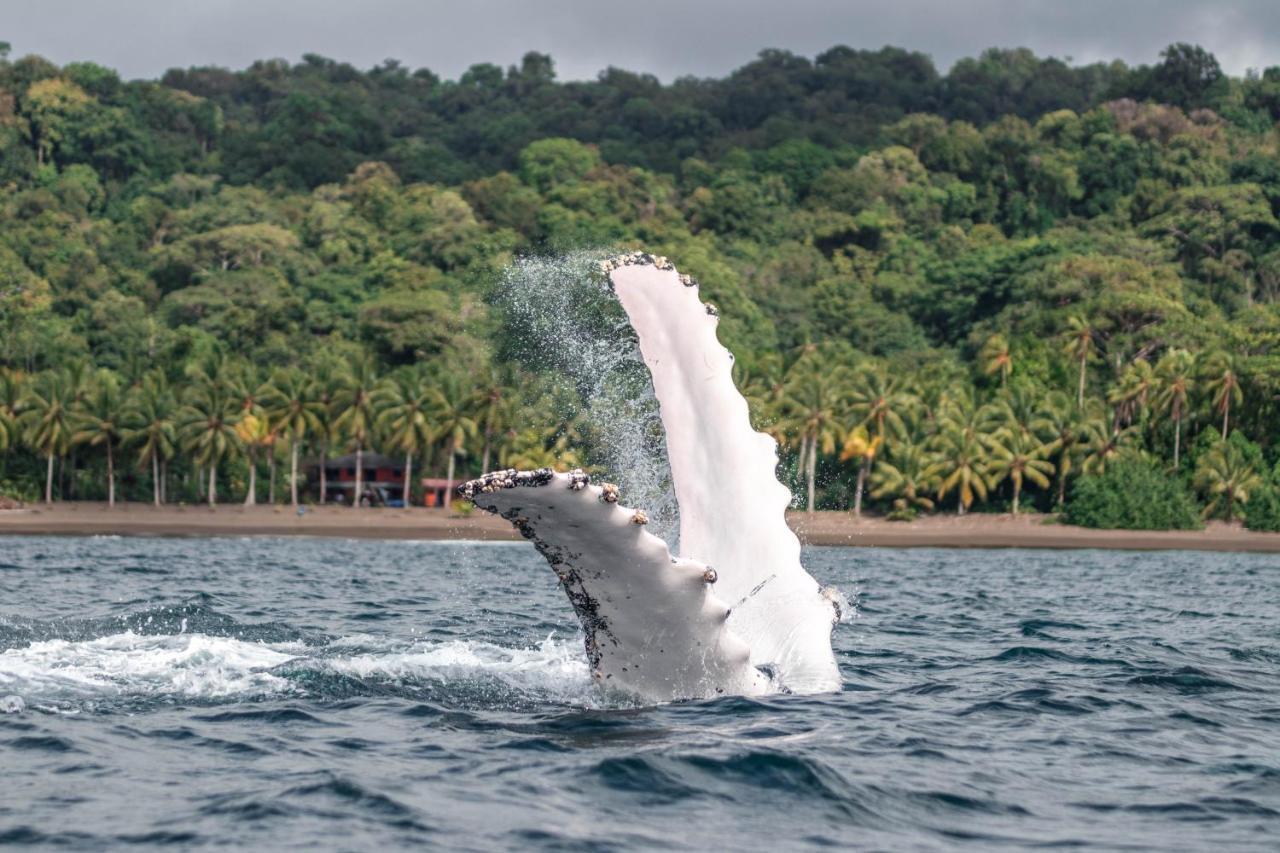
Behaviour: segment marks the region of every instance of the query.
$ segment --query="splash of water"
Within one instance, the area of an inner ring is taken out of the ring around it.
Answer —
[[[586,462],[603,470],[600,478],[616,483],[633,504],[644,508],[649,518],[649,530],[675,548],[679,530],[679,517],[657,400],[633,330],[600,270],[600,262],[609,252],[579,252],[555,257],[531,257],[516,261],[505,270],[495,300],[505,316],[504,355],[551,378],[573,407],[554,413],[565,421],[577,413],[585,427]]]

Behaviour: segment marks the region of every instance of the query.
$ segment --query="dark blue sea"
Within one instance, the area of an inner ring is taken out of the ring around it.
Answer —
[[[1280,557],[1235,554],[946,550],[807,549],[809,570],[856,600],[856,616],[834,634],[846,685],[841,693],[635,707],[593,693],[575,623],[549,569],[529,545],[283,539],[0,538],[0,709],[0,820],[0,844],[95,850],[143,846],[374,851],[423,845],[466,850],[800,849],[991,850],[1060,847],[1113,850],[1274,850],[1280,847]]]

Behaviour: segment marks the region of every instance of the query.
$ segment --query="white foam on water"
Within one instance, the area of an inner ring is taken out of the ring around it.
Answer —
[[[421,643],[400,651],[391,650],[325,659],[322,664],[332,671],[358,678],[387,678],[410,681],[462,682],[483,679],[495,679],[518,691],[552,695],[563,698],[577,698],[594,690],[581,639],[569,640],[549,637],[534,648],[511,648],[485,642],[468,640]]]
[[[276,693],[288,688],[287,682],[265,670],[295,658],[302,647],[298,644],[265,644],[199,634],[139,635],[131,631],[86,641],[48,640],[0,652],[0,692],[12,693],[28,699],[64,699],[170,695],[192,699],[207,699],[231,696]]]
[[[479,641],[412,642],[367,635],[343,637],[318,650],[299,643],[264,643],[200,634],[142,635],[129,632],[84,641],[48,640],[0,652],[0,695],[29,705],[34,702],[61,704],[112,699],[173,698],[186,701],[245,700],[287,694],[305,694],[306,688],[288,677],[298,671],[331,672],[362,680],[451,683],[498,682],[515,691],[578,704],[593,701],[594,690],[580,640],[548,638],[533,648],[510,648]]]

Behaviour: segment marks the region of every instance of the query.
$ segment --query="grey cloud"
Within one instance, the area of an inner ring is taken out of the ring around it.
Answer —
[[[369,68],[390,57],[452,78],[476,62],[514,63],[529,49],[552,54],[561,79],[589,79],[609,65],[654,73],[666,81],[682,75],[720,75],[750,60],[760,49],[775,46],[811,56],[838,43],[866,49],[891,44],[930,53],[940,70],[989,46],[1028,46],[1039,54],[1073,58],[1077,63],[1120,58],[1132,64],[1155,61],[1161,48],[1177,40],[1199,43],[1215,53],[1230,74],[1280,63],[1280,4],[1270,0],[1054,0],[789,0],[629,0],[475,0],[459,3],[401,0],[112,0],[43,0],[6,11],[0,37],[13,43],[14,54],[37,53],[61,63],[85,59],[116,68],[126,77],[157,77],[167,68],[209,64],[240,68],[257,59],[279,57],[294,61],[309,51]]]

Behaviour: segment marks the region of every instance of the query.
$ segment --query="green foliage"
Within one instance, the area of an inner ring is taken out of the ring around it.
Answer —
[[[1070,485],[1149,457],[1196,481],[1213,514],[1261,513],[1272,485],[1252,486],[1280,447],[1280,181],[1271,131],[1280,115],[1280,69],[1231,80],[1202,48],[1174,44],[1152,66],[1073,65],[1020,50],[990,50],[941,74],[922,53],[837,47],[811,58],[769,50],[724,78],[670,83],[612,68],[592,82],[557,82],[551,57],[531,52],[516,66],[475,65],[454,82],[391,62],[365,72],[317,55],[245,68],[171,70],[162,81],[128,81],[91,62],[60,67],[34,56],[0,64],[0,474],[67,496],[98,495],[111,467],[127,499],[205,499],[253,481],[257,467],[352,448],[407,454],[424,475],[500,462],[586,464],[591,425],[540,373],[559,368],[554,337],[608,338],[621,312],[591,271],[598,252],[641,247],[672,257],[721,311],[720,338],[733,351],[756,418],[779,439],[789,478],[808,504],[888,512],[1064,506]],[[512,261],[519,275],[540,278],[539,299],[509,316]],[[103,368],[114,377],[114,393],[94,379]],[[537,252],[574,258],[542,263]]]
[[[1112,465],[1102,474],[1083,477],[1076,482],[1064,515],[1064,521],[1080,526],[1107,529],[1169,530],[1174,529],[1197,529],[1201,526],[1194,501],[1180,479],[1170,477],[1157,466],[1149,462],[1135,460]]]

